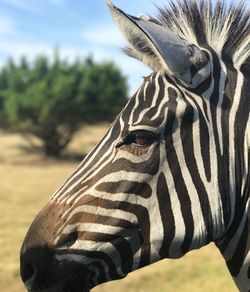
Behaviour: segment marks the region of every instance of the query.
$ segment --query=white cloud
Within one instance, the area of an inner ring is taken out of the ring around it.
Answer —
[[[55,47],[45,43],[37,43],[17,41],[13,41],[6,38],[2,38],[0,44],[0,54],[2,60],[7,59],[7,57],[11,57],[15,60],[18,61],[22,55],[26,55],[31,62],[37,55],[42,54],[46,55],[50,58],[54,57],[53,56]],[[65,47],[60,50],[60,54],[62,58],[66,58],[72,62],[77,56],[82,56],[87,55],[87,51],[82,50],[82,48],[72,47]]]
[[[100,25],[94,25],[93,23],[93,27],[89,28],[85,28],[83,33],[82,34],[83,37],[89,42],[93,44],[103,45],[108,46],[122,46],[120,45],[124,43],[124,38],[119,30],[113,25],[105,25],[98,24]]]
[[[13,30],[13,23],[11,19],[9,18],[0,16],[0,35],[5,35],[10,34]]]

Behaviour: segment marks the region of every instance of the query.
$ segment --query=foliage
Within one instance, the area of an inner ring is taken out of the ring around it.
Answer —
[[[112,120],[124,104],[126,100],[127,90],[126,79],[115,65],[111,62],[95,63],[91,57],[89,57],[82,61],[77,59],[73,64],[61,59],[57,51],[55,53],[52,62],[45,56],[38,56],[32,64],[29,64],[26,58],[22,57],[18,65],[10,59],[7,63],[0,71],[0,122],[2,127],[8,127],[14,130],[32,134],[40,138],[43,142],[44,146],[44,150],[47,155],[58,156],[71,140],[74,134],[83,123],[93,123]]]

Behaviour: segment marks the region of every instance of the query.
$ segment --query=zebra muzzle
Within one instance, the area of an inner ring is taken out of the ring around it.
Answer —
[[[90,274],[83,264],[79,264],[74,262],[66,261],[61,262],[56,259],[54,250],[50,248],[46,247],[33,247],[24,252],[21,256],[21,265],[20,269],[21,273],[21,277],[26,287],[29,292],[88,292],[93,287],[87,279]]]
[[[26,287],[29,292],[82,292],[89,291],[92,286],[87,279],[91,274],[85,266],[76,262],[68,260],[58,260],[57,256],[60,249],[54,245],[59,218],[60,211],[56,204],[48,204],[37,216],[30,227],[22,246],[20,254],[20,271],[21,277]],[[50,211],[55,207],[57,212]]]

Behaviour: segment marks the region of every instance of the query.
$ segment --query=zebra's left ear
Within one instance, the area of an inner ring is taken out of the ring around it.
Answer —
[[[189,87],[195,87],[211,75],[211,70],[209,58],[195,45],[190,43],[176,35],[166,27],[159,24],[149,19],[135,17],[127,14],[112,4],[110,0],[106,0],[112,16],[118,26],[129,42],[130,46],[128,50],[129,55],[133,56],[152,68],[155,71],[166,71],[169,75],[173,76]]]

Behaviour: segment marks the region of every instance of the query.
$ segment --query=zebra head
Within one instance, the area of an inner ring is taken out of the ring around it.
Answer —
[[[226,259],[231,273],[235,278],[239,275],[245,281],[238,282],[239,287],[249,287],[249,280],[246,275],[249,264],[249,246],[247,220],[249,197],[248,161],[249,141],[249,97],[246,88],[249,77],[249,22],[249,14],[243,13],[243,6],[233,6],[228,10],[220,3],[214,8],[209,1],[190,2],[182,0],[176,5],[172,2],[169,8],[160,11],[160,15],[157,19],[146,17],[138,18],[127,14],[107,1],[112,16],[129,42],[126,52],[151,67],[154,73],[147,78],[116,119],[104,138],[89,154],[73,174],[53,196],[47,205],[36,217],[27,234],[21,250],[21,276],[28,290],[32,292],[67,291],[87,291],[100,283],[124,277],[130,272],[165,258],[179,258],[189,251],[215,241]],[[243,248],[239,252],[238,245]]]

